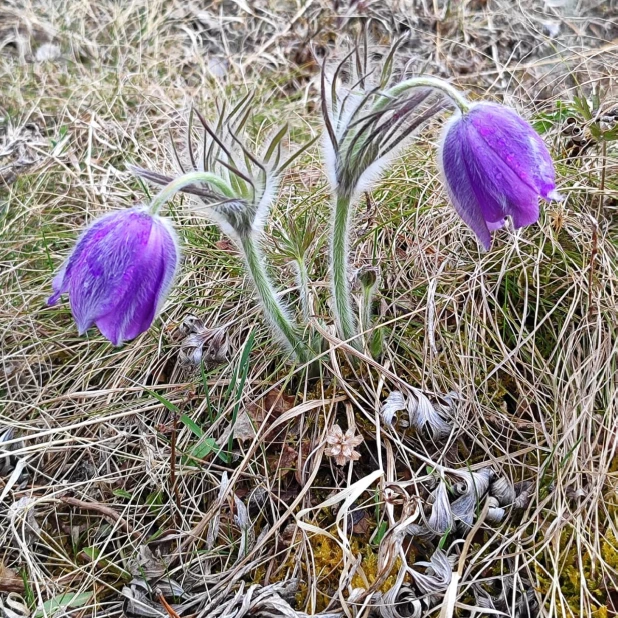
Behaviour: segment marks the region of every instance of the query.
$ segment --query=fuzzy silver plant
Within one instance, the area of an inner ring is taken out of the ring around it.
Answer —
[[[451,531],[454,527],[454,518],[449,499],[447,487],[445,481],[440,481],[435,489],[430,496],[432,504],[430,517],[427,521],[427,527],[431,533],[441,536]]]
[[[497,614],[512,616],[516,618],[531,618],[538,615],[539,605],[533,585],[526,577],[517,576],[518,583],[515,587],[514,565],[507,560],[509,570],[506,575],[494,581],[494,587],[498,587],[498,591],[489,591],[479,583],[473,583],[472,588],[476,603],[476,608],[471,614],[471,618],[486,616],[489,612]]]
[[[454,492],[460,496],[451,504],[451,510],[456,521],[466,527],[471,527],[473,523],[477,507],[487,493],[491,481],[495,475],[494,471],[488,467],[476,471],[460,470],[456,472],[456,477],[457,482],[454,485]]]
[[[215,328],[206,328],[202,320],[190,313],[184,319],[178,330],[182,338],[179,354],[180,365],[187,368],[199,368],[202,364],[211,365],[226,362],[229,346],[229,339],[226,326]]]
[[[321,77],[321,108],[325,132],[323,146],[326,169],[334,201],[331,237],[330,266],[336,319],[340,335],[354,345],[360,347],[357,322],[352,304],[350,285],[348,278],[349,262],[349,230],[354,211],[354,202],[361,192],[369,190],[387,166],[409,141],[414,132],[446,105],[442,100],[422,108],[432,95],[432,90],[424,88],[391,97],[387,89],[392,79],[396,53],[402,40],[395,43],[379,64],[369,57],[369,45],[366,40],[357,45],[339,62],[324,61]]]
[[[225,102],[219,107],[217,121],[212,125],[197,109],[192,109],[189,116],[186,137],[187,162],[172,144],[177,165],[181,173],[199,172],[203,173],[202,179],[180,189],[184,192],[198,197],[201,202],[193,205],[193,212],[216,222],[226,234],[242,243],[243,237],[261,234],[277,193],[282,174],[315,140],[310,141],[288,157],[283,144],[288,132],[288,126],[284,125],[272,133],[259,148],[253,150],[248,147],[247,127],[254,108],[253,96],[248,94],[229,110]],[[167,185],[173,181],[174,177],[138,167],[132,166],[132,171],[141,177],[159,185]],[[194,133],[196,116],[202,134],[195,144]]]
[[[415,563],[410,570],[414,578],[415,583],[421,593],[428,595],[444,592],[447,588],[451,580],[453,572],[453,568],[446,553],[440,549],[436,549],[428,561],[420,561]],[[419,567],[423,567],[427,570],[424,572],[417,571]]]
[[[277,334],[289,347],[301,362],[307,362],[311,356],[309,348],[287,305],[279,297],[267,271],[261,247],[264,226],[277,193],[282,174],[315,140],[310,141],[287,157],[283,145],[288,129],[287,124],[277,130],[255,151],[248,147],[247,126],[253,110],[253,97],[249,94],[229,110],[225,104],[220,107],[217,121],[212,126],[198,110],[190,114],[187,131],[187,162],[174,150],[182,176],[172,177],[158,172],[136,167],[131,168],[136,175],[158,185],[166,185],[159,200],[164,201],[177,190],[198,197],[199,201],[193,204],[193,212],[214,221],[240,248],[262,304],[265,315]],[[194,120],[196,116],[202,130],[197,146],[194,139]]]
[[[407,412],[409,425],[418,431],[429,430],[434,440],[443,440],[450,435],[453,426],[445,417],[451,413],[456,402],[456,398],[450,399],[445,398],[445,405],[439,403],[433,404],[423,392],[414,388],[405,394],[400,391],[392,391],[384,402],[380,412],[382,418],[387,425],[393,425],[397,412],[403,411]]]

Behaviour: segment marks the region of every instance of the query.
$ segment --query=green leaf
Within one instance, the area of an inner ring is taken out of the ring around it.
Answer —
[[[132,493],[129,492],[123,489],[117,489],[112,492],[114,496],[128,499],[132,499]]]
[[[194,445],[189,452],[187,456],[188,459],[193,458],[200,460],[202,460],[213,451],[218,451],[220,450],[215,439],[213,438],[205,438]]]
[[[24,591],[23,595],[25,600],[28,607],[32,609],[36,606],[35,594],[30,583],[28,571],[23,567],[19,570],[19,574],[23,582],[24,587]]]
[[[592,118],[592,111],[590,107],[588,102],[585,97],[579,97],[575,96],[573,100],[574,101],[574,105],[578,112],[583,116],[586,121],[590,121]]]
[[[86,547],[82,549],[82,552],[87,555],[89,559],[94,561],[95,560],[100,556],[101,551],[98,547],[94,546],[89,546],[91,547]]]
[[[442,550],[445,547],[448,536],[450,534],[451,530],[449,527],[445,532],[441,538],[439,542],[438,548]]]
[[[180,421],[198,438],[202,437],[204,433],[202,429],[186,414],[182,414],[180,417]]]
[[[54,597],[43,603],[43,607],[34,614],[34,618],[42,618],[45,616],[52,616],[60,610],[67,608],[75,608],[82,607],[88,604],[93,597],[94,593],[91,591],[88,592],[76,593],[65,593]]]
[[[373,539],[373,544],[379,546],[385,535],[387,531],[388,527],[388,523],[384,521],[381,522],[375,535]]]
[[[146,503],[148,504],[150,512],[157,513],[160,509],[160,507],[163,503],[163,495],[161,491],[157,491],[155,492],[151,492],[146,498]]]
[[[164,397],[160,395],[155,392],[148,389],[145,389],[148,393],[155,397],[161,403],[170,411],[177,413],[179,413],[179,408],[174,404],[168,400]]]
[[[248,374],[250,362],[250,354],[254,341],[254,332],[252,331],[249,336],[243,350],[237,372],[240,377],[236,393],[236,401],[232,413],[231,426],[233,430],[234,425],[235,425],[241,402],[245,382]],[[233,432],[232,430],[228,442],[228,453],[231,454],[233,445]]]
[[[372,358],[376,359],[376,360],[381,358],[383,350],[384,336],[384,329],[379,328],[374,331],[370,341],[370,351]]]
[[[154,534],[147,539],[146,544],[153,542],[159,538],[166,532],[165,528],[160,528],[162,529],[157,530]]]
[[[169,410],[176,413],[180,412],[179,408],[174,404],[161,395],[149,389],[138,382],[130,378],[126,378],[131,382],[136,385],[141,387],[146,392],[154,397],[161,403]]]

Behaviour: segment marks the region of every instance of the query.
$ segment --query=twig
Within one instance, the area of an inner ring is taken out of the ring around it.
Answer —
[[[167,612],[170,618],[180,618],[178,613],[174,609],[167,601],[164,596],[160,589],[156,591],[158,600]]]
[[[129,534],[135,536],[141,536],[140,533],[134,531],[130,524],[112,508],[101,503],[92,501],[88,502],[71,497],[65,496],[58,499],[62,502],[74,507],[99,513],[117,523],[119,527]]]

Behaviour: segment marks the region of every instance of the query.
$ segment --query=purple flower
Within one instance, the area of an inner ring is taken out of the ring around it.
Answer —
[[[511,216],[515,229],[537,222],[539,215],[539,197],[548,200],[561,198],[556,191],[554,166],[546,146],[534,129],[513,111],[500,105],[489,103],[479,103],[471,106],[468,112],[456,116],[446,127],[440,154],[442,171],[450,197],[459,215],[470,226],[486,249],[490,248],[491,240],[490,232],[504,226],[505,216]]]
[[[146,207],[140,206],[106,215],[96,220],[82,235],[52,283],[54,293],[48,300],[49,305],[54,305],[62,294],[68,293],[73,316],[81,336],[95,323],[104,336],[117,346],[148,330],[168,293],[178,265],[179,251],[176,235],[170,223],[165,219],[149,213]]]

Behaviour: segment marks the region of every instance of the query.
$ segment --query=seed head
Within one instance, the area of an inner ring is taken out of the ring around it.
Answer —
[[[326,455],[334,457],[337,465],[342,466],[351,461],[357,461],[360,457],[360,453],[355,450],[355,447],[361,444],[363,441],[362,435],[354,436],[354,429],[349,429],[344,433],[342,429],[339,425],[334,425],[328,433],[326,439],[327,443],[330,445],[325,451]]]

